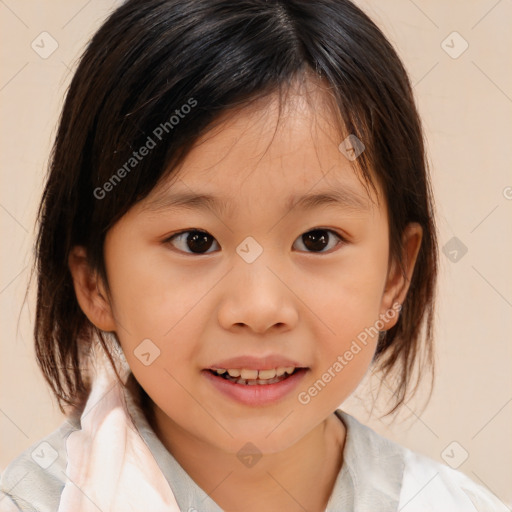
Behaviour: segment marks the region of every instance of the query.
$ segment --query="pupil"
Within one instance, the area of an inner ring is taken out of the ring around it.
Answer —
[[[314,230],[302,235],[304,244],[309,250],[316,251],[322,251],[328,244],[328,237],[325,230]],[[212,238],[207,233],[196,231],[190,234],[187,238],[187,244],[190,250],[195,253],[201,253],[206,251],[212,246]]]
[[[190,234],[187,238],[187,244],[189,248],[192,252],[196,252],[199,253],[207,250],[211,247],[212,241],[207,233],[196,231]]]
[[[315,230],[307,233],[303,235],[303,240],[304,244],[308,249],[313,250],[317,250],[321,251],[328,243],[328,241],[325,230]]]

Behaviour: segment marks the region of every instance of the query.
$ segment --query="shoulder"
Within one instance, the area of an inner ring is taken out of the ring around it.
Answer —
[[[58,509],[61,496],[66,480],[65,476],[67,461],[66,440],[70,433],[80,427],[72,420],[66,420],[54,431],[30,446],[13,460],[9,464],[2,473],[0,477],[0,512],[20,511],[53,512]]]
[[[444,464],[435,461],[423,455],[404,448],[404,459],[405,463],[399,509],[403,507],[409,512],[425,512],[438,509],[442,507],[453,512],[509,512],[508,507],[486,488],[478,484],[460,471],[451,468]]]
[[[407,448],[382,436],[341,410],[336,410],[337,414],[347,426],[348,455],[350,464],[358,476],[360,489],[365,489],[366,494],[376,486],[386,488],[386,496],[394,496],[393,502],[398,505],[396,509],[406,512],[431,512],[441,510],[453,512],[510,512],[508,507],[486,488],[476,483],[463,473]],[[367,489],[363,484],[367,483]]]

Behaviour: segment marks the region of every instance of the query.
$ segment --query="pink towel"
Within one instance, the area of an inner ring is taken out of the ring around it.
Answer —
[[[81,417],[81,430],[74,431],[69,436],[66,443],[68,458],[66,472],[68,479],[62,494],[58,512],[127,512],[131,511],[144,512],[179,512],[179,508],[169,485],[145,442],[133,425],[129,416],[123,390],[101,345],[95,341],[89,357],[93,386]],[[125,380],[130,371],[123,354],[115,343],[111,345],[114,357],[120,364],[120,376]]]

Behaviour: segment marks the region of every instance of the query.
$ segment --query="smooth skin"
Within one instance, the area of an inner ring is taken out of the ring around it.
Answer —
[[[278,126],[276,96],[221,118],[222,123],[199,140],[176,176],[161,183],[148,197],[131,208],[107,233],[104,250],[110,296],[96,273],[88,266],[84,247],[75,247],[68,258],[79,305],[92,323],[104,331],[115,332],[135,377],[153,401],[155,433],[191,477],[226,511],[324,511],[342,463],[346,429],[333,413],[355,389],[370,367],[377,342],[376,335],[307,405],[300,403],[297,396],[315,383],[366,327],[370,327],[396,304],[404,302],[421,242],[422,226],[409,224],[403,234],[406,277],[389,257],[389,231],[386,201],[377,182],[378,197],[360,181],[351,162],[339,151],[340,136],[321,89],[305,83],[291,92]],[[308,371],[298,389],[275,404],[259,407],[244,406],[223,395],[204,377],[202,370],[223,359],[244,355],[262,356],[279,354],[299,361]],[[320,192],[326,189],[356,193],[364,209],[334,203],[307,209],[286,207],[289,196]],[[166,194],[180,191],[221,196],[227,205],[218,211],[194,208],[150,209],[150,202],[163,206]],[[149,339],[160,349],[160,356],[147,367],[133,353],[143,339]],[[250,235],[264,250],[253,263],[247,263],[235,250]],[[192,229],[208,232],[210,244],[200,255],[187,234],[168,240],[172,235]],[[264,454],[254,467],[245,467],[236,454],[248,441]],[[322,227],[326,248],[306,242],[302,235]],[[382,330],[390,329],[399,317],[389,314]]]

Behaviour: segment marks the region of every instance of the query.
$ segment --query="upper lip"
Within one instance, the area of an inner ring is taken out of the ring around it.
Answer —
[[[279,355],[269,355],[265,357],[256,357],[247,355],[232,358],[220,361],[207,368],[212,370],[219,369],[242,369],[263,370],[267,370],[282,367],[292,367],[300,368],[305,367],[298,362]]]

